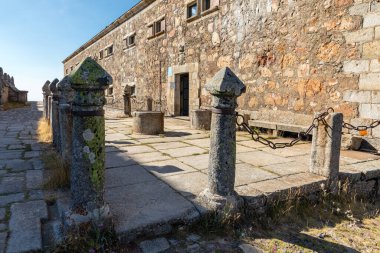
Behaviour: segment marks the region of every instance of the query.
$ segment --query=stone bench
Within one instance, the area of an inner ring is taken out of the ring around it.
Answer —
[[[253,120],[248,120],[249,126],[254,127],[270,129],[276,131],[284,131],[288,132],[297,133],[304,132],[308,130],[309,126],[298,125],[292,124],[288,124],[276,122],[267,121]]]
[[[132,114],[134,118],[133,121],[133,133],[140,134],[150,135],[154,135],[163,134],[164,132],[164,113],[160,112],[146,111],[136,111],[132,113]]]

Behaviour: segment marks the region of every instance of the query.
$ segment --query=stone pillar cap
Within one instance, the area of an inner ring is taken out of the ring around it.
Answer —
[[[246,87],[240,79],[234,74],[230,68],[226,67],[224,68],[223,68],[208,82],[205,87],[207,91],[209,91],[212,95],[216,96],[225,97],[237,97],[239,96],[246,91]]]
[[[112,82],[112,77],[95,61],[88,56],[82,63],[78,65],[68,77],[72,88],[75,89],[91,90],[106,89]]]
[[[70,80],[69,82],[69,78],[70,77],[66,76],[57,84],[57,87],[58,91],[66,92],[74,90],[71,87]]]
[[[48,79],[43,86],[42,89],[43,92],[49,93],[50,92],[49,88],[50,82]]]
[[[52,93],[56,93],[57,89],[57,85],[59,82],[59,81],[56,77],[49,85],[49,89]]]

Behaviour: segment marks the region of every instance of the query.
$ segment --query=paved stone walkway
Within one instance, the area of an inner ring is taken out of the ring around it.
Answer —
[[[106,124],[106,143],[107,147],[106,166],[106,199],[109,203],[113,214],[116,220],[116,231],[128,238],[142,234],[146,235],[159,233],[170,230],[170,225],[191,220],[197,218],[204,210],[196,201],[197,195],[207,187],[207,175],[209,143],[209,132],[194,130],[189,129],[190,123],[187,118],[165,118],[165,134],[157,136],[134,135],[131,130],[132,119],[107,119]],[[287,198],[287,192],[292,189],[308,192],[316,191],[325,180],[323,177],[308,173],[311,143],[302,143],[292,148],[276,150],[271,149],[251,140],[246,132],[238,132],[237,141],[237,158],[236,189],[239,194],[245,197],[246,201],[254,206],[264,201],[269,201],[274,198]],[[350,174],[375,173],[379,174],[380,163],[379,156],[361,152],[347,151],[342,151],[341,158],[341,172]],[[290,140],[278,138],[278,142]]]
[[[196,201],[196,196],[207,186],[207,173],[209,142],[209,132],[189,129],[189,121],[185,118],[165,118],[165,135],[155,136],[136,135],[131,133],[132,119],[110,119],[106,121],[106,143],[107,147],[106,174],[106,199],[110,205],[118,233],[128,239],[141,235],[147,236],[161,234],[170,231],[171,226],[198,218],[204,210]],[[43,177],[43,165],[39,157],[43,147],[37,142],[36,132],[38,119],[42,116],[42,108],[36,103],[32,103],[31,108],[18,109],[0,113],[0,252],[23,252],[42,249],[44,238],[41,234],[48,220],[60,218],[54,216],[44,200],[44,193],[41,188]],[[310,151],[310,143],[302,143],[293,148],[281,150],[272,150],[251,140],[246,133],[239,131],[237,141],[237,166],[236,191],[254,204],[258,200],[267,200],[280,196],[285,190],[303,187],[311,189],[326,179],[307,173]],[[345,151],[342,154],[342,173],[359,175],[378,175],[380,166],[379,156],[359,152]],[[59,194],[57,202],[57,210],[63,210],[67,207],[68,199]]]
[[[41,232],[42,220],[48,219],[48,210],[41,187],[43,178],[43,166],[42,162],[39,158],[41,150],[41,146],[37,140],[36,132],[38,119],[42,116],[41,107],[33,102],[30,108],[16,109],[4,112],[0,110],[0,221],[0,252],[23,252],[42,249],[42,237]]]

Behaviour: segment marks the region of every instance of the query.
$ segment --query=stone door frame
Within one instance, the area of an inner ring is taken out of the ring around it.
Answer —
[[[180,116],[180,75],[188,73],[189,75],[189,115],[192,110],[200,109],[200,97],[201,93],[199,73],[199,63],[188,63],[188,64],[172,66],[168,68],[168,81],[167,98],[167,102],[168,114],[172,116]]]

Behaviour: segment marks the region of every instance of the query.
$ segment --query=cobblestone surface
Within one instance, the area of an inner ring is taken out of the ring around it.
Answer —
[[[0,111],[0,223],[0,252],[16,253],[42,249],[41,228],[41,219],[47,219],[47,209],[45,201],[43,201],[42,182],[42,162],[39,158],[41,151],[41,146],[37,140],[37,124],[39,119],[42,115],[42,109],[38,103],[31,103],[31,107],[6,111]]]

